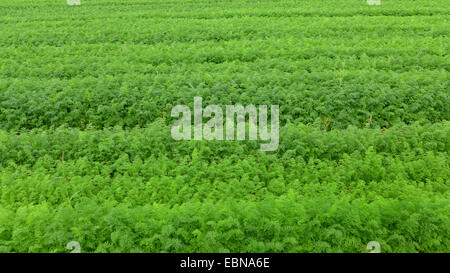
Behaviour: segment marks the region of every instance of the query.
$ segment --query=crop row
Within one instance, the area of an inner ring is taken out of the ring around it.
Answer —
[[[206,19],[256,16],[265,17],[297,17],[301,16],[312,17],[324,16],[331,17],[349,17],[357,15],[372,16],[405,16],[428,15],[448,15],[447,4],[445,0],[428,1],[424,0],[418,1],[386,1],[382,6],[374,7],[368,6],[366,1],[343,0],[330,2],[325,0],[321,1],[267,1],[145,1],[136,2],[124,1],[119,2],[103,1],[87,1],[80,7],[73,8],[67,7],[65,1],[39,1],[39,5],[29,1],[16,1],[6,0],[0,5],[0,9],[5,15],[2,20],[19,21],[25,17],[29,17],[35,20],[46,21],[37,12],[45,12],[47,20],[64,20],[68,18],[90,18],[94,15],[97,17],[107,19],[112,14],[120,12],[122,17],[173,18],[201,18]]]
[[[125,63],[132,62],[139,66],[140,64],[155,65],[161,64],[172,65],[187,63],[211,62],[218,63],[240,61],[250,62],[261,59],[277,59],[281,63],[288,61],[317,61],[319,66],[322,61],[334,62],[352,57],[361,59],[359,64],[354,61],[350,65],[362,67],[379,62],[385,62],[384,58],[392,58],[391,62],[399,65],[387,68],[397,70],[402,68],[406,70],[419,66],[426,68],[448,68],[447,59],[448,46],[445,37],[400,38],[380,39],[367,37],[346,39],[340,38],[335,39],[331,38],[312,39],[312,38],[299,39],[293,37],[282,39],[272,39],[217,41],[198,41],[194,43],[182,43],[150,45],[142,45],[109,43],[87,44],[83,43],[64,46],[60,47],[43,45],[34,47],[26,44],[16,47],[0,47],[1,69],[8,71],[8,66],[18,67],[25,69],[39,69],[41,65],[56,64],[88,65],[93,67],[96,63],[103,64],[118,61]],[[90,73],[93,68],[85,67]],[[317,69],[313,64],[310,69]],[[45,67],[51,72],[51,67]]]
[[[99,205],[95,199],[83,198],[81,202],[71,206],[70,199],[60,205],[58,209],[52,209],[44,202],[21,207],[16,211],[0,208],[0,252],[66,252],[65,247],[69,241],[80,241],[82,252],[360,252],[358,245],[363,245],[369,241],[376,240],[383,246],[382,252],[448,252],[449,213],[447,200],[433,200],[411,196],[406,200],[388,200],[381,198],[369,203],[362,199],[338,198],[332,195],[323,195],[319,198],[311,200],[294,198],[287,196],[275,199],[269,197],[259,202],[239,201],[224,201],[188,202],[182,205],[170,207],[162,204],[151,204],[135,207],[126,203],[106,202]]]
[[[65,247],[68,242],[75,240],[81,243],[81,252],[358,252],[362,250],[357,247],[375,239],[381,244],[383,252],[448,252],[449,215],[448,202],[411,197],[407,200],[386,200],[381,198],[368,204],[363,200],[338,199],[330,194],[319,199],[296,201],[288,197],[275,199],[269,198],[259,202],[210,201],[202,203],[190,202],[169,208],[165,205],[151,204],[135,207],[125,203],[107,202],[98,206],[95,200],[87,198],[73,207],[68,200],[56,210],[49,208],[45,202],[22,207],[16,211],[0,208],[0,252],[66,252]]]
[[[405,73],[367,71],[348,71],[341,80],[337,71],[288,73],[280,71],[272,71],[266,74],[214,73],[191,72],[148,76],[129,73],[121,77],[105,76],[99,79],[89,77],[64,80],[55,79],[45,80],[28,79],[0,80],[0,86],[4,86],[4,91],[0,93],[0,129],[19,129],[46,128],[64,125],[82,128],[89,126],[101,128],[119,125],[127,127],[144,126],[162,117],[170,124],[170,109],[178,104],[193,105],[193,96],[203,96],[205,106],[210,104],[227,105],[239,103],[244,105],[253,104],[280,105],[280,121],[284,124],[288,122],[299,122],[321,126],[321,119],[328,119],[328,128],[345,128],[350,125],[361,127],[367,126],[375,128],[390,127],[398,122],[409,123],[420,120],[432,122],[437,122],[449,119],[449,96],[445,72],[413,72]]]
[[[355,39],[364,40],[368,38],[408,38],[412,36],[418,39],[425,37],[438,37],[448,35],[448,28],[438,23],[447,18],[443,16],[393,17],[373,17],[338,18],[331,20],[327,18],[318,18],[312,21],[308,18],[282,18],[270,20],[258,17],[202,20],[198,19],[159,20],[153,19],[119,19],[115,17],[108,19],[101,19],[46,22],[30,22],[26,21],[9,25],[5,28],[0,30],[0,46],[18,46],[25,44],[36,46],[41,45],[52,45],[57,46],[88,43],[90,44],[101,43],[154,44],[162,43],[169,44],[180,42],[247,40],[268,39],[283,39],[290,38],[305,39],[309,38],[324,39]],[[355,24],[356,19],[359,23]]]
[[[369,146],[362,152],[356,150],[349,154],[344,153],[338,158],[333,160],[323,156],[313,147],[303,153],[309,153],[310,157],[306,160],[294,150],[289,150],[279,155],[268,156],[249,151],[250,156],[245,156],[244,147],[236,146],[229,150],[236,152],[232,154],[202,145],[191,149],[191,154],[178,149],[169,157],[154,154],[146,157],[141,157],[143,153],[130,154],[130,149],[121,152],[113,146],[123,146],[121,139],[114,142],[108,139],[95,145],[85,145],[87,151],[63,151],[55,158],[56,149],[38,158],[29,159],[35,151],[28,147],[16,149],[18,160],[35,160],[33,165],[16,165],[13,160],[6,160],[1,168],[0,183],[0,202],[2,207],[15,210],[20,207],[44,202],[50,207],[55,208],[70,199],[73,205],[87,198],[96,199],[98,204],[108,201],[139,206],[150,204],[180,205],[189,201],[222,200],[237,200],[260,201],[268,197],[292,196],[301,199],[318,199],[324,194],[353,199],[362,199],[369,203],[379,198],[398,200],[408,200],[411,196],[437,200],[448,200],[450,173],[448,169],[449,162],[448,153],[431,151],[421,148],[405,148],[396,154],[379,151],[373,146]],[[401,143],[407,147],[408,143]],[[316,152],[319,156],[313,156]]]
[[[324,131],[311,126],[290,124],[281,128],[279,148],[276,153],[267,154],[258,150],[259,145],[253,141],[174,141],[170,134],[170,127],[159,121],[151,124],[146,128],[136,128],[129,130],[124,130],[118,127],[101,130],[82,130],[62,127],[54,130],[48,130],[36,129],[19,134],[0,131],[0,166],[17,165],[34,166],[39,159],[51,160],[55,164],[60,161],[63,154],[64,161],[72,161],[83,158],[93,162],[100,162],[112,164],[124,155],[128,155],[130,161],[149,158],[190,159],[194,149],[202,147],[209,155],[211,159],[234,156],[244,158],[251,155],[266,157],[292,157],[301,162],[307,162],[315,158],[332,161],[339,161],[347,154],[365,154],[371,146],[376,153],[398,156],[402,154],[423,155],[429,152],[436,153],[444,153],[450,150],[450,127],[448,121],[431,125],[398,125],[388,129],[360,129],[353,127],[343,130]]]

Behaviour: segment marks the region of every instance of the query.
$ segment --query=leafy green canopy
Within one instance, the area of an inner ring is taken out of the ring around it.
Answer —
[[[362,0],[275,1],[139,0],[121,1],[91,0],[73,8],[62,1],[3,0],[0,5],[0,210],[0,252],[66,252],[65,245],[71,241],[79,241],[83,252],[360,252],[359,246],[371,241],[379,241],[382,252],[450,252],[449,142],[450,138],[448,76],[448,1],[382,1],[381,6],[369,6]],[[192,106],[193,96],[201,96],[205,105],[255,104],[280,105],[280,145],[277,151],[264,154],[256,141],[174,141],[170,134],[170,110],[179,103]]]

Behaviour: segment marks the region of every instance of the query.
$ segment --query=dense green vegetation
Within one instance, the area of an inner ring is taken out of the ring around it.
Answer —
[[[368,6],[364,0],[282,1],[129,0],[125,1],[83,0],[81,6],[68,6],[64,0],[3,0],[0,4],[0,194],[0,252],[69,252],[65,248],[68,241],[79,241],[83,252],[361,252],[359,245],[378,240],[382,252],[450,252],[450,114],[448,24],[450,9],[447,1],[382,1],[382,6]],[[193,105],[193,96],[202,96],[205,105],[254,104],[280,105],[280,144],[276,152],[261,152],[256,141],[174,141],[170,133],[172,107],[179,104]]]

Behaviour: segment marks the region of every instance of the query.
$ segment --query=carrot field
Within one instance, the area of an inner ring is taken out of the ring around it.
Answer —
[[[381,5],[369,5],[363,0],[120,0],[81,0],[80,6],[70,6],[63,0],[0,0],[0,252],[70,252],[65,246],[72,241],[80,242],[81,252],[365,252],[361,247],[372,241],[380,242],[381,252],[450,252],[450,146],[449,31],[450,6],[448,0],[381,0]],[[204,105],[279,105],[279,145],[275,151],[260,151],[260,140],[176,140],[171,136],[172,110],[176,105],[194,106],[194,97],[201,97]]]

